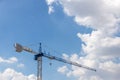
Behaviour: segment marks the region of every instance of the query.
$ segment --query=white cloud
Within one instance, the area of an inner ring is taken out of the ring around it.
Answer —
[[[46,2],[48,6],[48,13],[50,14],[54,12],[54,7],[51,5],[57,1],[58,0],[46,0]]]
[[[50,5],[51,5],[55,2],[57,1],[55,0],[46,0],[47,4]]]
[[[0,80],[36,80],[36,76],[33,74],[26,76],[20,72],[15,71],[14,69],[8,68],[2,72],[0,72]]]
[[[62,73],[66,73],[66,71],[68,71],[67,67],[65,66],[60,67],[58,68],[58,72]]]
[[[78,58],[77,59],[78,62],[84,65],[90,66],[91,67],[95,67],[97,70],[97,72],[95,73],[88,71],[87,71],[83,69],[83,71],[77,69],[71,68],[74,70],[71,72],[71,76],[79,77],[79,78],[78,80],[89,80],[87,79],[92,80],[119,80],[120,76],[117,74],[120,74],[119,69],[120,71],[120,61],[118,60],[117,62],[113,62],[113,59],[120,58],[120,37],[119,37],[112,35],[105,34],[105,32],[98,29],[97,31],[94,31],[90,34],[82,34],[78,33],[78,37],[82,40],[84,44],[82,44],[82,49],[86,55],[86,56]],[[76,60],[76,58],[69,57],[71,58],[69,59],[73,58],[72,59]],[[82,72],[84,74],[79,74]],[[78,76],[82,76],[80,77]]]
[[[49,6],[48,14],[49,13],[50,14],[54,12],[53,6]]]
[[[85,34],[78,33],[77,36],[81,39],[83,43],[82,46],[82,51],[87,55],[85,56],[79,56],[76,54],[71,55],[73,56],[66,56],[64,53],[64,57],[68,59],[88,66],[97,68],[97,73],[83,69],[74,67],[76,66],[72,66],[71,70],[68,69],[68,73],[63,71],[66,75],[73,76],[78,78],[78,80],[119,80],[120,78],[119,73],[120,75],[120,61],[114,62],[113,60],[117,58],[120,58],[120,37],[119,37],[115,35],[120,33],[120,0],[55,0],[57,1],[53,1],[50,3],[51,5],[55,3],[55,2],[59,2],[61,5],[65,14],[69,15],[67,16],[72,16],[77,24],[82,25],[85,27],[89,27],[93,29],[93,30],[91,33]]]
[[[117,64],[111,61],[106,61],[108,62],[100,63],[100,64],[99,68],[105,70],[106,70],[112,73],[118,73],[118,72],[116,72],[120,70],[119,67],[120,69],[120,64]],[[119,72],[119,73],[120,73],[120,72]]]
[[[68,55],[64,53],[63,55],[62,53],[63,58],[66,60],[68,60],[69,56]]]
[[[21,63],[17,65],[17,67],[22,68],[25,66],[23,63]]]
[[[11,57],[7,59],[6,59],[2,57],[0,57],[0,63],[1,63],[14,64],[16,64],[16,67],[23,68],[25,65],[23,63],[19,63],[18,59],[15,57]]]
[[[98,29],[106,31],[108,33],[115,33],[116,31],[116,30],[120,29],[120,27],[116,25],[120,22],[120,8],[119,4],[120,6],[120,1],[118,0],[113,1],[111,0],[98,0],[100,1],[96,0],[47,0],[47,5],[48,3],[51,7],[54,3],[58,3],[61,4],[66,15],[67,14],[69,16],[73,16],[75,21],[76,22],[80,25],[84,25],[84,26],[93,28],[94,29]]]
[[[116,63],[114,62],[110,59],[105,61],[100,61],[105,59],[97,59],[89,58],[88,56],[82,57],[82,56],[80,57],[76,60],[80,63],[79,64],[85,65],[91,67],[93,67],[97,69],[97,72],[91,71],[83,68],[75,67],[77,66],[72,66],[71,69],[69,69],[65,67],[64,66],[59,68],[58,70],[59,72],[68,76],[72,76],[78,78],[78,80],[89,80],[87,79],[92,80],[119,80],[120,76],[119,78],[120,71],[119,73],[120,68],[119,70],[120,66],[120,63]],[[73,56],[74,58],[74,53],[71,57],[69,57],[70,60]],[[77,59],[73,58],[72,60],[74,61]]]
[[[8,59],[3,59],[5,58],[0,57],[0,63],[9,63],[10,64],[18,62],[18,59],[16,57],[12,57]]]
[[[119,54],[120,50],[120,37],[111,37],[107,35],[106,37],[105,33],[98,31],[93,31],[92,34],[82,34],[78,33],[78,37],[80,37],[80,38],[85,44],[82,45],[83,51],[88,54],[94,54],[95,56],[93,57],[99,56],[99,58],[102,57],[108,57],[106,58],[110,57],[108,58],[120,57],[120,52]]]

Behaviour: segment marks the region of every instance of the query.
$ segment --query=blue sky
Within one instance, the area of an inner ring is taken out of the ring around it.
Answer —
[[[60,53],[56,53],[51,51],[47,51],[54,55],[62,55],[62,53],[66,53],[70,55],[70,54],[75,53],[79,53],[80,51],[81,42],[77,36],[77,33],[81,31],[82,32],[86,32],[87,29],[85,30],[74,22],[72,18],[73,17],[68,17],[68,16],[64,14],[61,7],[57,7],[55,13],[51,14],[48,14],[48,7],[45,1],[46,0],[19,0],[21,1],[15,0],[10,0],[12,1],[6,0],[1,0],[0,3],[0,38],[1,36],[0,45],[0,56],[6,59],[13,56],[17,57],[19,61],[19,63],[23,63],[25,66],[25,67],[20,69],[15,66],[15,64],[13,65],[9,65],[2,64],[0,67],[1,67],[0,71],[2,71],[7,68],[9,67],[21,72],[25,74],[26,75],[32,74],[36,74],[36,62],[32,59],[34,59],[34,56],[26,52],[22,52],[21,54],[17,54],[13,46],[15,42],[17,42],[23,45],[25,45],[29,47],[35,49],[33,50],[38,50],[39,41],[40,42],[41,42],[49,47],[53,50],[54,50]],[[49,65],[50,60],[45,59],[43,62],[43,79],[46,80],[50,79],[55,80],[56,80],[57,77],[57,80],[66,80],[66,77],[57,72],[58,65],[59,66],[63,64],[61,63],[52,61],[54,65],[50,66]],[[34,46],[29,46],[32,44],[34,44]],[[44,45],[43,48],[44,50]]]
[[[27,80],[26,79],[34,80],[34,78],[31,78],[31,74],[36,75],[37,71],[36,72],[36,67],[37,63],[34,59],[34,55],[27,52],[22,52],[19,54],[15,52],[14,43],[19,43],[23,45],[31,48],[36,51],[38,51],[40,41],[42,44],[43,51],[47,51],[46,52],[56,56],[66,58],[73,61],[77,62],[81,64],[96,68],[99,71],[95,73],[94,72],[66,64],[56,61],[52,61],[43,57],[43,80],[49,80],[47,79],[56,80],[94,80],[119,80],[119,72],[118,72],[120,65],[120,53],[119,55],[120,49],[120,21],[120,0],[111,1],[113,0],[99,0],[101,1],[95,0],[57,0],[0,0],[0,74],[1,80],[15,80],[19,78],[14,75],[19,75],[20,80]],[[50,8],[53,10],[49,13]],[[48,64],[52,62],[51,66]],[[13,74],[12,77],[9,73]],[[8,75],[5,78],[6,73]],[[18,73],[22,73],[22,75]]]

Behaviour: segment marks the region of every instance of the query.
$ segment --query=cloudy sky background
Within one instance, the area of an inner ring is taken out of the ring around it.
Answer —
[[[27,80],[35,80],[35,71],[30,69],[35,69],[36,63],[32,60],[33,56],[28,54],[21,55],[14,52],[13,47],[11,51],[11,47],[12,47],[14,42],[19,42],[26,45],[34,44],[40,41],[48,45],[58,52],[58,55],[54,50],[52,54],[57,56],[62,55],[63,58],[77,62],[81,64],[96,68],[97,72],[90,71],[85,69],[72,66],[64,64],[53,62],[54,66],[52,68],[48,66],[49,61],[45,62],[45,71],[42,72],[47,75],[43,75],[44,80],[50,79],[54,80],[58,79],[67,80],[65,79],[74,80],[119,80],[120,68],[120,1],[118,0],[81,0],[49,0],[43,1],[45,0],[37,1],[30,0],[20,1],[14,1],[2,0],[0,6],[0,12],[1,10],[0,17],[1,17],[0,22],[0,35],[2,39],[0,43],[3,47],[0,46],[1,50],[0,59],[0,76],[1,80],[14,80],[18,79]],[[36,50],[37,47],[29,46]],[[50,73],[55,73],[50,77]],[[29,68],[25,65],[30,65]],[[32,64],[29,64],[31,60]],[[47,47],[48,51],[51,51],[48,49]]]

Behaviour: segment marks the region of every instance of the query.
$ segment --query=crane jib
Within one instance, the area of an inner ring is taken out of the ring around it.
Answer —
[[[94,71],[96,71],[96,69],[90,68],[90,67],[79,64],[78,63],[67,60],[65,60],[65,59],[54,56],[53,56],[49,54],[44,53],[42,54],[44,57],[48,57],[47,58],[55,60],[66,63],[76,66],[88,69]]]

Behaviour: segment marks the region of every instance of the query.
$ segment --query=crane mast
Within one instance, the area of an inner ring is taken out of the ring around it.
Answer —
[[[37,80],[42,80],[42,57],[45,57],[50,59],[59,61],[65,63],[76,66],[81,67],[86,69],[91,70],[96,72],[96,69],[86,66],[80,64],[72,61],[61,58],[48,54],[42,52],[42,49],[41,44],[40,42],[39,52],[36,52],[29,48],[23,46],[17,43],[14,44],[16,45],[14,45],[16,49],[16,52],[22,52],[22,50],[29,52],[35,55],[35,61],[36,59],[38,64],[37,65]]]

